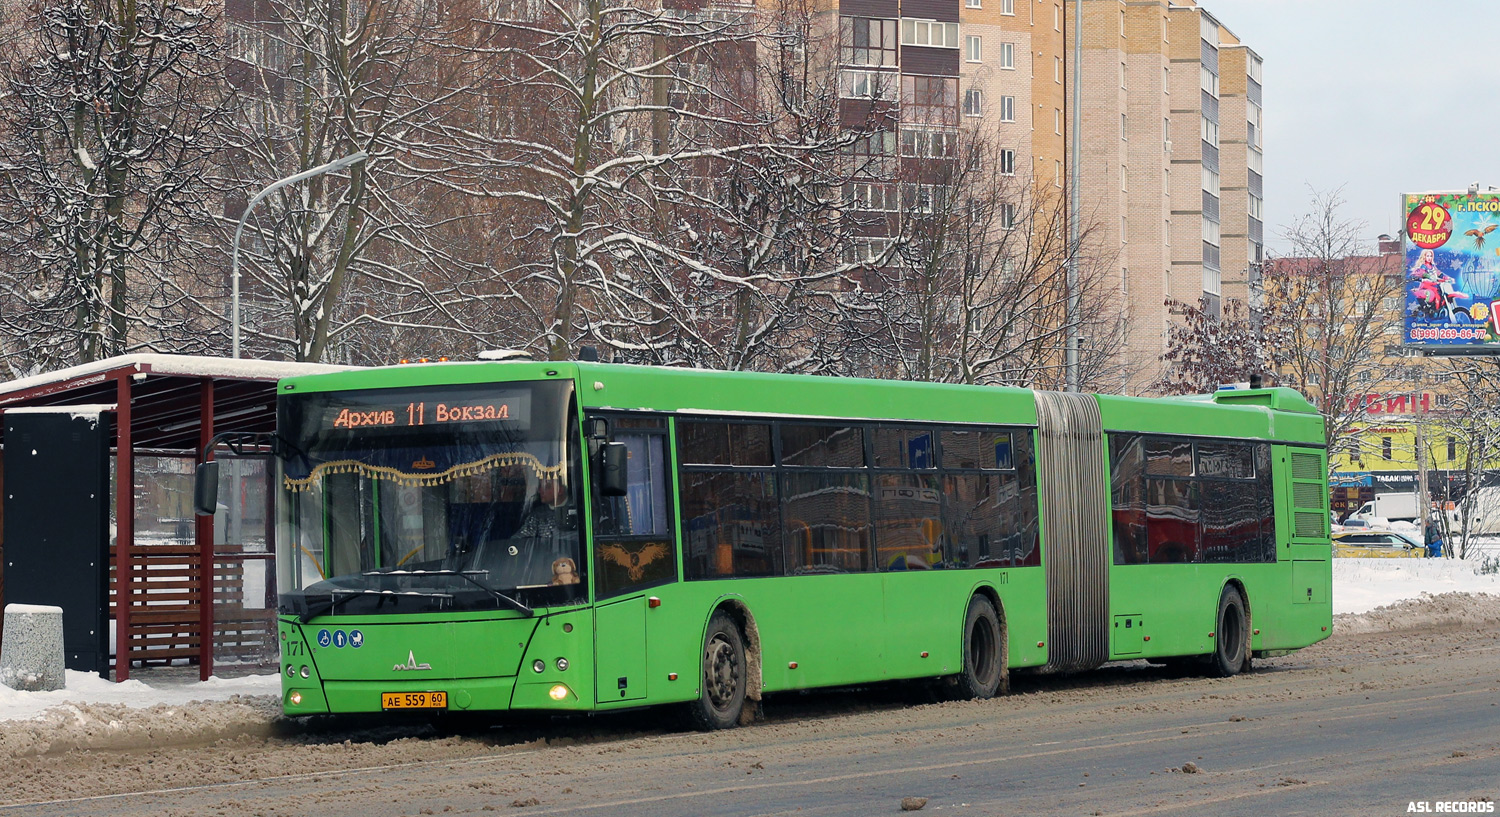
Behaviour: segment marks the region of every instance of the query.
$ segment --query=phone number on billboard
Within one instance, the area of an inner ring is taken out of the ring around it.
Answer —
[[[1410,340],[1484,340],[1486,336],[1485,328],[1480,327],[1474,328],[1415,328],[1410,330],[1409,335]]]

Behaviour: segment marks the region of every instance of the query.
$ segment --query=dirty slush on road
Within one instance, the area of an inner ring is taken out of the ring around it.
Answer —
[[[1111,714],[1135,710],[1180,711],[1210,703],[1234,717],[1235,702],[1286,693],[1277,686],[1298,676],[1316,676],[1333,689],[1382,689],[1406,683],[1408,673],[1432,679],[1443,657],[1494,645],[1500,635],[1500,596],[1451,593],[1403,602],[1363,614],[1336,616],[1333,638],[1287,657],[1256,661],[1256,671],[1246,678],[1214,680],[1184,676],[1141,662],[1111,665],[1090,673],[1064,677],[1017,676],[1010,696],[990,701],[923,703],[921,694],[904,685],[769,698],[762,721],[752,728],[713,734],[688,733],[657,711],[557,720],[541,726],[441,730],[421,720],[347,719],[304,722],[283,719],[274,696],[247,696],[224,701],[135,709],[117,705],[71,704],[53,709],[37,720],[9,722],[0,729],[0,805],[193,787],[340,770],[419,764],[452,764],[509,754],[506,779],[493,784],[495,802],[503,807],[544,802],[559,771],[624,751],[655,757],[718,751],[748,759],[758,751],[794,757],[800,752],[819,752],[822,739],[838,739],[839,750],[857,754],[862,743],[874,748],[901,741],[904,734],[995,716],[1041,729],[1049,722],[1090,720],[1106,730]],[[1500,651],[1484,652],[1492,677],[1500,674]]]

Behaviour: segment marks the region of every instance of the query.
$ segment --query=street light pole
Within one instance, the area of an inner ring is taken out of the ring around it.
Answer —
[[[231,312],[232,334],[232,358],[240,359],[240,297],[239,248],[241,237],[248,218],[256,205],[270,194],[283,187],[326,173],[342,169],[366,160],[368,155],[364,150],[279,180],[266,187],[250,200],[240,218],[233,238],[231,275],[232,281],[232,305]]]

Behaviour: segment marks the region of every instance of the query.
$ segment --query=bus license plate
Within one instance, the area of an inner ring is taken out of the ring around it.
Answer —
[[[382,693],[381,699],[382,709],[447,709],[447,693],[442,691],[434,692],[408,692]]]

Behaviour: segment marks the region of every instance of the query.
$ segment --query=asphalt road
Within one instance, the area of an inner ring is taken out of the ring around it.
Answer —
[[[318,817],[506,813],[520,815],[860,815],[900,813],[903,797],[927,797],[924,811],[971,815],[1403,815],[1419,803],[1435,814],[1452,801],[1481,800],[1466,813],[1492,813],[1500,783],[1500,627],[1488,626],[1339,636],[1293,656],[1258,662],[1253,674],[1230,679],[1182,677],[1138,663],[1065,678],[1018,677],[1013,695],[993,701],[912,705],[910,689],[881,689],[787,696],[767,700],[764,719],[752,727],[711,734],[675,731],[661,712],[577,720],[529,730],[494,729],[477,735],[441,735],[419,725],[318,724],[195,747],[143,748],[130,754],[79,752],[15,760],[0,770],[0,815],[314,815]]]

